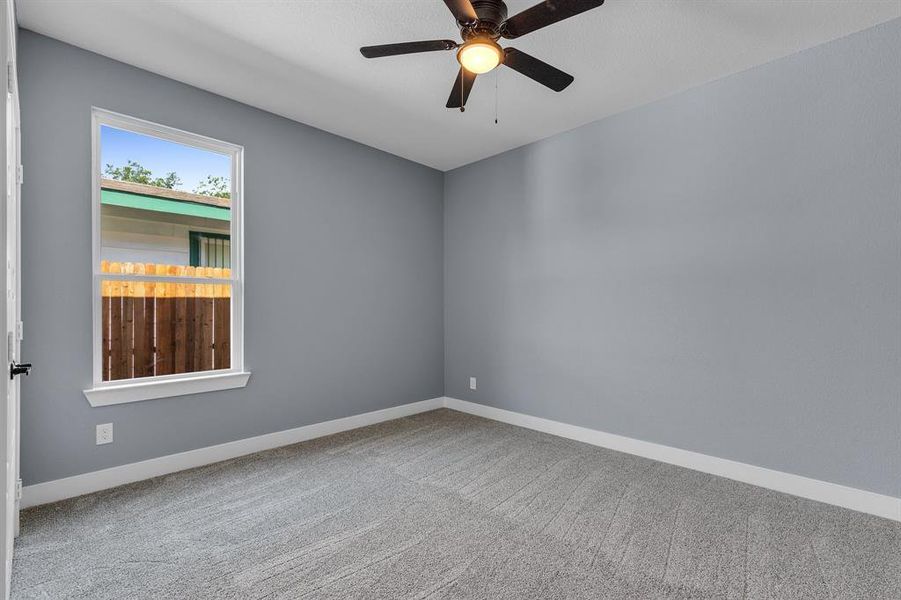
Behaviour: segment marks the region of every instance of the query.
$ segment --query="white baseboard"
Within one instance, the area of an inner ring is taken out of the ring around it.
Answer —
[[[198,449],[24,487],[21,508],[27,508],[250,454],[444,407],[486,418],[707,473],[766,488],[894,520],[901,521],[901,499],[841,485],[662,445],[448,397],[427,400]]]
[[[21,508],[28,508],[159,476],[271,449],[440,408],[444,406],[444,398],[440,397],[324,422],[151,459],[23,487]]]
[[[729,460],[595,430],[447,397],[443,400],[446,408],[530,429],[715,475],[773,490],[894,520],[901,521],[901,498],[894,497]]]

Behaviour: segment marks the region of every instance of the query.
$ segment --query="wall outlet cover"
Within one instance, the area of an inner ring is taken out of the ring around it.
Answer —
[[[96,445],[101,445],[113,443],[113,423],[106,423],[96,425]]]
[[[471,390],[476,390],[477,388],[477,381],[476,377],[470,377],[469,382],[470,391]]]

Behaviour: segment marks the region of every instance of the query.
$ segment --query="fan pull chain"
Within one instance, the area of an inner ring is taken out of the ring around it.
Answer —
[[[496,126],[498,123],[498,90],[499,70],[495,68],[495,117],[494,122]]]
[[[460,88],[461,98],[460,113],[465,112],[464,99],[465,92],[464,91],[465,80],[464,75],[464,70],[462,67],[460,70],[460,84],[461,82]]]

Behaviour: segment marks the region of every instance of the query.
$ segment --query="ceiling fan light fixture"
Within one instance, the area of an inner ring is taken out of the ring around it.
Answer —
[[[556,92],[561,92],[575,81],[572,76],[526,53],[511,47],[503,48],[496,42],[500,39],[515,39],[603,5],[605,0],[541,0],[538,4],[509,17],[505,0],[443,0],[459,29],[463,45],[452,39],[416,41],[361,47],[360,52],[366,59],[429,52],[457,50],[456,57],[461,66],[455,80],[445,108],[458,108],[463,111],[473,85],[479,75],[487,73],[501,65],[505,66]]]
[[[483,39],[476,39],[465,43],[459,50],[457,54],[457,58],[462,67],[471,73],[476,74],[484,74],[494,69],[502,62],[503,52],[500,46],[491,40]]]

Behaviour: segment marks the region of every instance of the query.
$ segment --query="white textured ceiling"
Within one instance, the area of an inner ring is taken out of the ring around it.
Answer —
[[[359,46],[405,41],[459,37],[453,19],[441,0],[305,0],[299,1],[227,0],[16,0],[20,26],[445,171],[901,16],[901,0],[610,0],[602,7],[505,44],[517,47],[576,76],[575,83],[558,95],[509,69],[501,68],[477,79],[465,113],[444,108],[457,68],[453,51],[366,60],[358,53]],[[511,16],[539,0],[508,0]],[[496,72],[500,124],[494,125]]]

